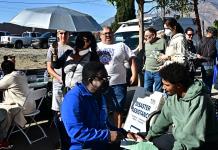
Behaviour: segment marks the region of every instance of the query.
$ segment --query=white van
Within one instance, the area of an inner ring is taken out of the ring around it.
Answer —
[[[139,40],[139,32],[138,19],[133,19],[125,22],[121,22],[121,25],[115,33],[114,36],[115,42],[123,42],[130,47],[131,50],[133,50],[138,46]],[[157,30],[163,30],[163,22],[161,18],[159,17],[144,17],[144,28],[152,27],[156,29]]]

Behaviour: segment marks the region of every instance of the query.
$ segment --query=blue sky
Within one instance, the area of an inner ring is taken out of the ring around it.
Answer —
[[[24,9],[51,6],[57,6],[57,5],[65,7],[79,11],[91,15],[99,23],[101,23],[107,19],[115,15],[116,13],[116,8],[105,0],[0,0],[0,6],[1,10],[0,17],[0,23],[4,22],[8,22],[20,12]],[[145,6],[145,9],[152,7],[148,5],[148,7]]]

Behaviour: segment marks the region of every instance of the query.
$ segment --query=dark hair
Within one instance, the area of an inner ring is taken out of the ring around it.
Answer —
[[[210,26],[206,29],[207,30],[205,31],[211,33],[215,38],[217,35],[217,29],[214,27]]]
[[[165,80],[171,83],[172,84],[180,84],[178,83],[182,84],[185,88],[188,88],[194,81],[194,80],[190,75],[189,71],[188,70],[183,64],[177,62],[173,62],[175,63],[172,63],[164,67],[160,70],[160,76]]]
[[[10,73],[15,70],[15,63],[9,60],[4,60],[1,65],[2,71],[3,71],[5,75]]]
[[[93,79],[94,78],[98,75],[100,74],[104,74],[107,75],[107,72],[104,66],[105,65],[99,62],[93,61],[91,62],[90,62],[84,65],[86,66],[83,67],[82,74],[82,80],[83,84],[88,85],[89,83],[89,79]]]
[[[194,32],[193,28],[189,27],[188,26],[185,30],[185,33],[189,32],[187,31],[192,31],[194,34]]]
[[[5,55],[4,57],[3,55],[3,59],[4,61],[8,60],[8,55]]]
[[[148,28],[144,30],[146,31],[150,31],[148,32],[155,34],[156,37],[157,33],[156,29],[155,29],[151,27]]]
[[[184,31],[183,28],[181,26],[177,21],[175,18],[169,18],[165,20],[165,24],[170,27],[172,28],[176,27],[176,33],[182,33],[183,35]]]
[[[99,61],[99,58],[96,51],[97,51],[97,43],[94,35],[90,32],[83,32],[79,33],[76,39],[75,45],[76,47],[75,46],[76,51],[78,49],[82,49],[84,47],[85,43],[83,38],[85,37],[86,38],[89,40],[90,40],[91,56],[90,60],[93,61]]]

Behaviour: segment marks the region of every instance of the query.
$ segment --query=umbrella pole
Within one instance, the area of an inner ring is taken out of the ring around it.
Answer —
[[[58,42],[57,38],[58,38],[57,34],[58,34],[56,29],[56,39],[52,44],[53,49],[54,51],[52,53],[52,57],[50,58],[52,58],[51,62],[56,62],[58,57]]]

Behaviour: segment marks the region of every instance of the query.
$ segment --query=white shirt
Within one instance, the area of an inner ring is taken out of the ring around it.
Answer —
[[[135,56],[135,55],[127,45],[121,42],[120,43],[112,44],[105,44],[101,42],[100,42],[96,45],[98,45],[98,49],[97,51],[101,62],[104,64],[109,76],[111,76],[110,83],[110,85],[126,84],[126,69],[124,65],[124,63],[130,59],[131,57]]]

